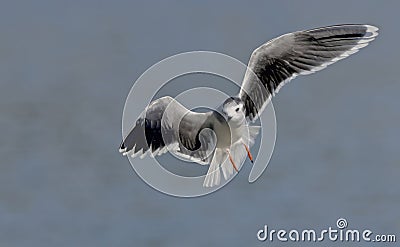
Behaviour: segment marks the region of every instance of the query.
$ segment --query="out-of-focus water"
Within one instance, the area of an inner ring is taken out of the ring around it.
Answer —
[[[399,54],[398,3],[355,1],[332,1],[328,3],[313,1],[266,3],[213,2],[191,3],[177,2],[139,3],[123,1],[6,1],[0,9],[0,88],[1,169],[0,174],[0,246],[270,246],[282,244],[278,242],[261,243],[256,238],[256,232],[265,224],[277,229],[325,228],[334,225],[339,217],[347,218],[350,228],[362,229],[368,228],[377,233],[394,233],[400,238],[400,192],[399,188],[400,160],[398,140],[400,132],[398,61]],[[134,173],[128,161],[117,152],[121,137],[121,120],[124,101],[133,83],[149,66],[170,55],[193,50],[210,50],[228,54],[246,63],[253,49],[269,39],[286,32],[338,23],[369,23],[381,27],[381,36],[358,54],[314,75],[298,78],[282,89],[274,102],[278,124],[278,133],[275,151],[266,172],[255,184],[248,184],[249,163],[227,187],[206,197],[187,199],[170,197],[151,189]],[[353,246],[373,244],[362,242]]]

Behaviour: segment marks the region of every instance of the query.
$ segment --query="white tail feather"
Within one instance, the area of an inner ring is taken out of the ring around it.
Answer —
[[[229,158],[227,151],[219,148],[216,148],[209,168],[203,184],[204,187],[211,187],[219,185],[221,180],[221,169],[224,179],[226,180],[230,179],[236,172]],[[247,156],[247,152],[245,146],[245,144],[251,147],[254,143],[257,136],[262,126],[246,126],[245,131],[247,132],[242,134],[242,138],[236,142],[232,144],[229,151],[238,170],[240,170]]]
[[[218,148],[216,148],[214,154],[213,159],[212,157],[211,163],[204,181],[203,184],[204,187],[212,187],[220,184],[220,164],[226,160],[227,158],[227,153],[222,150]]]

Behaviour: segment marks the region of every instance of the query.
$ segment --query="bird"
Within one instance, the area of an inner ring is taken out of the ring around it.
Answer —
[[[250,150],[259,132],[261,127],[252,125],[257,119],[271,100],[285,84],[300,75],[307,75],[323,69],[330,65],[355,53],[375,39],[379,30],[376,26],[364,24],[341,24],[288,33],[275,38],[261,45],[252,52],[244,76],[241,87],[238,94],[227,98],[217,109],[206,112],[197,112],[189,110],[172,97],[165,96],[150,102],[139,117],[130,132],[123,140],[119,148],[120,153],[134,157],[139,155],[142,159],[147,153],[153,157],[170,152],[202,165],[209,165],[203,184],[205,188],[219,185],[221,181],[221,173],[226,180],[239,171],[240,166],[247,157],[253,162],[253,157]]]

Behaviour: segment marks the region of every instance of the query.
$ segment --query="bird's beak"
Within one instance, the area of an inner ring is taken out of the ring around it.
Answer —
[[[227,121],[229,121],[233,118],[231,116],[227,116]]]

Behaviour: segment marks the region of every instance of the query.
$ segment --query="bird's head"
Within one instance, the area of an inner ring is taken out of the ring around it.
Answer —
[[[223,103],[222,108],[222,112],[225,116],[227,118],[228,122],[234,123],[241,124],[245,121],[245,113],[244,104],[240,98],[236,97],[230,97]]]

